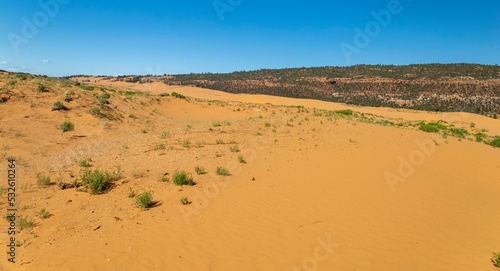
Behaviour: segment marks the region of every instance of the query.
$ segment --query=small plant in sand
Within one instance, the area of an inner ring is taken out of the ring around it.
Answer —
[[[167,175],[168,174],[161,174],[157,177],[157,181],[162,182],[167,182],[169,181]]]
[[[183,171],[175,171],[172,178],[172,183],[177,186],[188,185],[192,186],[196,184],[195,183],[193,180],[192,176],[190,176],[187,172]]]
[[[205,168],[201,166],[195,166],[195,172],[199,175],[205,174],[206,172],[205,173]]]
[[[44,208],[43,208],[38,212],[37,216],[42,219],[46,219],[50,217],[51,215],[52,217],[52,214]]]
[[[101,171],[97,169],[92,171],[86,168],[81,175],[81,179],[84,185],[89,189],[91,194],[99,194],[103,192],[108,189],[111,185],[113,181],[116,181],[122,178],[121,172],[117,171],[117,172],[110,173],[107,171]]]
[[[494,147],[495,148],[500,148],[500,136],[497,136],[491,140],[488,141],[487,144]]]
[[[222,176],[228,176],[229,174],[229,170],[222,167],[217,167],[216,172],[217,175]]]
[[[230,151],[233,152],[240,152],[240,150],[238,146],[236,145],[234,146],[230,146]]]
[[[152,193],[148,191],[144,192],[136,197],[136,206],[141,209],[145,209],[150,208],[153,204],[153,200]]]
[[[89,163],[93,161],[92,160],[91,158],[86,158],[84,159],[79,162],[79,166],[82,167],[83,167],[87,168],[93,166]]]
[[[171,133],[170,135],[170,131],[163,131],[161,135],[160,134],[160,139],[164,139],[170,137]]]
[[[66,108],[62,102],[58,101],[54,103],[52,109],[52,110],[56,111],[65,110]]]
[[[224,143],[222,139],[218,139],[216,140],[216,144],[220,145],[218,144],[223,144]]]
[[[239,155],[238,157],[238,161],[242,164],[246,164],[246,161],[242,155]]]
[[[494,266],[498,268],[500,268],[500,252],[496,252],[498,253],[493,253],[493,256],[491,260]]]
[[[437,133],[442,130],[446,130],[446,126],[440,123],[430,122],[432,123],[421,123],[419,127],[419,130],[426,132],[433,133]]]
[[[101,109],[97,107],[94,107],[90,109],[89,112],[91,115],[96,116],[100,116],[101,114]]]
[[[131,188],[129,188],[128,195],[129,198],[133,198],[136,197],[137,191],[136,191]]]
[[[73,131],[74,129],[74,125],[73,123],[69,121],[66,121],[60,125],[59,128],[62,132],[64,132]]]
[[[188,199],[187,197],[183,197],[180,199],[180,203],[183,205],[189,205],[191,203]]]
[[[20,216],[18,219],[18,226],[20,230],[28,229],[32,229],[35,226],[35,222],[33,220],[26,218],[28,217]]]
[[[37,183],[39,187],[45,187],[49,186],[51,182],[50,177],[39,174],[37,174]]]
[[[191,143],[189,140],[183,140],[182,145],[183,147],[188,148],[190,147]]]
[[[38,89],[39,92],[48,92],[49,90],[47,86],[43,85],[38,85],[37,89]]]

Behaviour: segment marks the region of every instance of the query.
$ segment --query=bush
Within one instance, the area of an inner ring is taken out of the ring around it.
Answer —
[[[21,216],[18,219],[18,228],[19,226],[20,230],[27,229],[31,229],[35,226],[35,222],[33,220],[29,220],[25,217]]]
[[[129,188],[128,198],[129,196],[129,198],[133,198],[136,197],[137,192],[135,191],[131,188]]]
[[[50,217],[51,215],[50,211],[49,213],[45,208],[42,208],[39,212],[37,216],[42,219],[46,219]]]
[[[140,208],[141,209],[145,209],[150,208],[153,204],[153,200],[152,193],[148,191],[146,192],[144,192],[140,195],[136,197],[136,206]]]
[[[195,183],[193,180],[192,176],[190,176],[187,172],[183,171],[177,171],[175,172],[174,173],[172,179],[173,184],[178,186],[187,185],[193,186]]]
[[[500,148],[500,136],[496,136],[495,138],[487,142],[487,144],[496,148]]]
[[[111,97],[109,93],[105,92],[99,97],[99,101],[101,105],[102,106],[108,104],[109,104],[108,98],[109,99]]]
[[[74,124],[72,122],[66,121],[60,125],[59,128],[63,132],[73,131],[74,129]]]
[[[469,132],[465,129],[461,128],[455,128],[453,127],[449,129],[449,130],[453,137],[454,136],[460,138],[465,138],[465,135],[469,134],[467,133]]]
[[[195,166],[195,172],[199,175],[205,174],[206,172],[205,173],[205,168],[200,166]]]
[[[86,158],[84,159],[79,162],[79,166],[82,167],[91,167],[90,161],[91,163],[92,161],[92,159],[90,158]]]
[[[167,174],[161,174],[157,177],[157,181],[162,182],[168,182],[168,179]]]
[[[353,115],[353,111],[349,109],[345,110],[339,110],[335,111],[336,114],[341,115],[347,116],[351,116]]]
[[[103,192],[109,188],[112,182],[118,180],[122,177],[120,172],[109,173],[108,171],[100,171],[96,169],[92,171],[86,168],[81,175],[81,179],[84,185],[90,189],[90,194],[99,194]]]
[[[47,92],[49,91],[47,86],[43,85],[39,85],[37,89],[38,89],[39,92]]]
[[[432,133],[436,133],[447,128],[443,125],[438,123],[429,123],[427,124],[423,123],[421,124],[420,125],[419,130],[426,132]]]
[[[173,97],[181,99],[185,99],[186,97],[184,95],[174,92],[172,92],[171,95]]]
[[[229,175],[229,171],[226,169],[221,167],[217,167],[216,172],[217,175],[222,176],[227,176]]]
[[[477,133],[476,132],[475,137],[476,142],[484,142],[484,141],[487,137],[487,135],[483,133]]]
[[[246,161],[242,155],[239,155],[238,157],[238,161],[243,164],[246,164]]]
[[[191,203],[188,199],[187,197],[183,197],[180,199],[180,203],[183,205],[187,205]]]
[[[232,147],[230,147],[230,151],[233,152],[240,152],[240,150],[238,146],[236,145]]]
[[[221,139],[217,139],[216,142],[216,144],[223,144],[223,140]]]
[[[58,101],[54,103],[52,109],[53,110],[55,111],[64,110],[66,109],[63,103],[59,101]]]
[[[101,109],[97,107],[94,107],[90,109],[89,112],[91,115],[96,116],[100,116],[101,112]]]
[[[493,256],[491,260],[494,266],[498,268],[500,268],[500,252],[496,252],[498,253],[493,253]]]
[[[49,186],[51,182],[50,177],[46,176],[45,176],[38,174],[37,177],[37,183],[39,187],[45,187]]]

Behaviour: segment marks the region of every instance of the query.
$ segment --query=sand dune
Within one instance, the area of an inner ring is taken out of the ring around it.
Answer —
[[[20,174],[18,182],[20,214],[34,220],[36,227],[19,232],[18,262],[14,265],[2,264],[2,270],[356,270],[495,270],[490,261],[492,252],[500,251],[500,196],[500,150],[481,143],[451,137],[447,139],[412,128],[399,128],[360,122],[355,119],[336,117],[332,119],[313,113],[315,109],[334,110],[349,109],[391,120],[444,120],[457,126],[469,128],[471,122],[492,135],[500,135],[500,121],[464,113],[439,114],[383,108],[366,108],[316,101],[264,96],[236,95],[190,87],[170,87],[159,83],[134,85],[120,82],[99,81],[94,83],[119,90],[131,89],[154,94],[176,91],[193,99],[137,95],[128,100],[114,93],[110,100],[110,107],[123,116],[119,121],[93,117],[87,111],[96,104],[91,92],[81,92],[73,86],[77,95],[66,112],[51,112],[52,103],[61,96],[65,88],[56,86],[48,93],[31,93],[32,83],[19,84],[15,93],[23,89],[26,97],[13,99],[0,106],[1,154],[17,156]],[[87,157],[92,158],[92,168],[115,170],[119,165],[125,176],[107,194],[95,195],[73,189],[61,190],[55,185],[45,188],[37,187],[36,173],[71,181],[70,173],[78,177],[81,169],[77,162]],[[197,185],[180,187],[157,181],[157,175],[168,173],[170,178],[175,170],[186,170],[193,175]],[[134,199],[128,197],[130,191],[152,191],[158,205],[143,212],[134,206]],[[66,119],[75,123],[75,131],[62,134],[55,127]],[[53,214],[47,220],[35,217],[42,207]],[[229,168],[230,176],[219,176],[214,172],[217,167]],[[205,167],[207,174],[197,175],[193,170],[197,164]],[[183,207],[179,202],[180,197],[187,197],[192,203]],[[3,230],[0,239],[5,241],[8,235]],[[306,106],[303,111],[290,105]],[[247,163],[238,162],[239,154]],[[230,151],[237,145],[240,152]]]

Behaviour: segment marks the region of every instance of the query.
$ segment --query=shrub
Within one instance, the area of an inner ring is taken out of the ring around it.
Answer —
[[[102,107],[102,105],[110,104],[109,103],[108,99],[111,97],[109,93],[105,92],[99,97],[99,101]]]
[[[453,137],[454,136],[460,138],[465,138],[465,135],[469,134],[467,130],[462,128],[457,128],[453,127],[449,129],[449,130]]]
[[[187,197],[183,197],[180,199],[180,203],[183,205],[187,205],[191,203],[188,199]]]
[[[186,97],[184,95],[174,92],[172,92],[171,95],[173,97],[181,99],[185,99]]]
[[[39,92],[47,92],[49,91],[47,86],[43,85],[38,85],[38,88],[37,88]]]
[[[335,111],[336,114],[341,115],[347,116],[351,116],[353,115],[353,111],[349,109],[345,110],[339,110]]]
[[[27,229],[31,229],[35,226],[35,222],[32,220],[30,220],[23,216],[20,216],[18,219],[18,228],[19,226],[20,230]]]
[[[129,196],[129,198],[133,198],[136,197],[137,192],[135,191],[131,188],[129,188],[128,198]]]
[[[195,166],[195,172],[199,175],[205,174],[206,172],[205,173],[205,168],[200,166]]]
[[[90,194],[99,194],[103,192],[109,188],[112,182],[118,180],[122,177],[120,172],[109,173],[108,171],[100,171],[96,169],[92,171],[86,168],[81,175],[81,179],[84,185],[90,189]]]
[[[420,125],[419,130],[426,132],[432,133],[436,133],[447,128],[443,125],[438,123],[429,123],[427,124],[423,123],[421,124]]]
[[[173,184],[178,186],[187,185],[193,186],[195,183],[193,180],[192,176],[190,176],[187,172],[183,171],[177,171],[175,172],[174,173],[172,179]]]
[[[37,183],[39,187],[45,187],[49,186],[51,182],[50,177],[39,174],[37,176]]]
[[[89,112],[91,115],[96,116],[100,116],[101,112],[101,109],[97,107],[94,107],[90,109]]]
[[[233,152],[240,152],[240,150],[238,146],[236,145],[232,147],[230,147],[230,151]]]
[[[493,253],[493,256],[491,260],[494,266],[498,268],[500,268],[500,252],[496,252],[498,253]]]
[[[52,109],[53,110],[55,111],[64,110],[66,109],[63,103],[59,101],[58,101],[54,103]]]
[[[265,123],[265,127],[271,127],[271,123],[267,122]]]
[[[483,142],[487,137],[487,135],[483,133],[477,133],[476,132],[475,137],[476,142]]]
[[[183,147],[188,148],[190,147],[191,143],[189,140],[183,140],[182,145]]]
[[[495,138],[487,142],[487,144],[496,148],[500,148],[500,136],[496,136]]]
[[[161,174],[157,177],[157,181],[162,182],[168,182],[168,179],[167,174]]]
[[[42,219],[46,219],[50,217],[51,215],[50,211],[49,213],[45,208],[42,208],[37,215],[38,217]]]
[[[242,155],[239,155],[238,157],[238,161],[243,164],[246,164],[246,161]]]
[[[74,125],[73,123],[69,121],[66,121],[60,125],[59,128],[63,132],[73,131],[74,129]]]
[[[229,174],[229,173],[228,169],[223,168],[221,167],[217,167],[216,172],[217,175],[222,176],[228,176]]]
[[[90,161],[91,163],[92,161],[92,159],[90,158],[86,158],[84,159],[79,162],[79,166],[82,167],[91,167]]]
[[[148,191],[147,191],[145,192],[144,192],[140,195],[136,197],[136,206],[140,208],[141,209],[145,209],[150,208],[153,204],[153,200],[152,193]]]
[[[161,140],[162,139],[169,137],[170,137],[171,133],[170,135],[170,131],[163,131],[161,135],[160,136]]]
[[[216,144],[223,144],[223,140],[221,139],[217,139],[216,142]]]

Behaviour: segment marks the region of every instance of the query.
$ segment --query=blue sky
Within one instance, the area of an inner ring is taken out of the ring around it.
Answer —
[[[461,63],[500,64],[500,1],[450,1],[402,0],[302,1],[224,0],[143,1],[111,0],[102,1],[88,0],[67,0],[15,1],[0,0],[2,5],[0,12],[0,69],[58,76],[77,74],[102,75],[137,74],[174,74],[196,72],[225,72],[271,68],[323,66],[344,66],[360,64]]]

